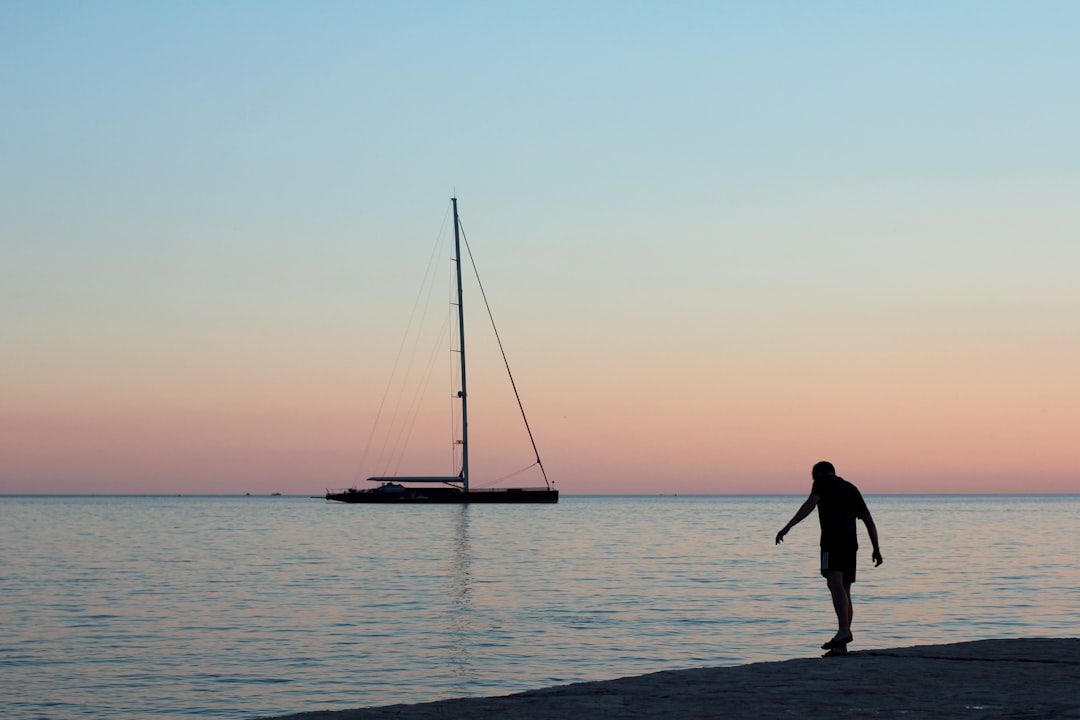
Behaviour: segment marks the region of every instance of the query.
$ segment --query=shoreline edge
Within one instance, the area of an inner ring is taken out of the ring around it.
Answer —
[[[265,720],[463,720],[480,716],[532,720],[572,718],[638,719],[723,717],[727,720],[789,716],[813,720],[840,716],[976,718],[1080,719],[1080,638],[1000,639],[860,651],[836,658],[805,658],[734,666],[662,671],[641,676],[575,683],[501,696],[454,699],[343,710],[325,710],[259,718]]]

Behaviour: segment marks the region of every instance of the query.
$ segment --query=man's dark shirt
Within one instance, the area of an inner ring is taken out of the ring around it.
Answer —
[[[828,476],[814,479],[812,493],[820,498],[817,507],[821,530],[821,548],[827,550],[854,550],[858,549],[856,519],[865,519],[869,514],[867,507],[858,489],[852,484],[837,476]]]

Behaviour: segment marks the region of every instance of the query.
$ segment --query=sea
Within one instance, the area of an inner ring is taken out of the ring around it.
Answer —
[[[773,538],[800,506],[803,496],[563,496],[557,505],[396,506],[336,504],[312,497],[0,496],[0,707],[6,720],[258,718],[292,713],[507,694],[542,687],[668,670],[814,657],[835,630],[834,613],[818,565],[816,516],[807,517],[778,547]],[[874,569],[865,540],[854,590],[854,650],[996,638],[1080,636],[1080,495],[1052,496],[866,496],[879,529],[885,563]]]

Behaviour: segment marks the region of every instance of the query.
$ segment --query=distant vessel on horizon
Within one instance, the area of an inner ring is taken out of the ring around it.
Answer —
[[[558,503],[559,492],[547,478],[512,375],[510,379],[535,456],[535,465],[539,467],[546,487],[490,488],[476,489],[470,487],[467,411],[465,334],[461,260],[461,230],[456,197],[452,198],[454,231],[453,238],[458,329],[459,387],[455,397],[460,400],[460,438],[455,442],[461,447],[461,463],[458,475],[442,476],[378,476],[366,478],[368,482],[378,483],[377,487],[365,489],[351,488],[340,490],[327,490],[326,500],[348,503],[440,504],[488,503],[511,504],[534,503]],[[504,352],[503,359],[509,374],[509,367]]]

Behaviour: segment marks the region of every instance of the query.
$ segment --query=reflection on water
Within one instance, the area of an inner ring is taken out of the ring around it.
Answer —
[[[471,566],[472,562],[469,531],[470,505],[458,505],[451,508],[454,528],[453,542],[448,560],[450,567],[450,597],[453,608],[451,642],[449,662],[460,680],[460,694],[467,694],[469,686],[477,680],[478,676],[471,657],[471,645],[476,636],[473,615]]]
[[[339,505],[306,498],[0,498],[0,616],[3,620],[0,701],[6,719],[101,717],[119,720],[207,717],[240,718],[512,692],[550,685],[680,668],[812,656],[834,628],[830,601],[817,569],[816,522],[802,522],[779,548],[772,539],[802,501],[802,497],[566,497],[554,506],[415,506]],[[1075,634],[1076,547],[1080,547],[1079,496],[1060,498],[868,497],[882,536],[885,565],[875,569],[864,558],[854,590],[856,647],[883,647],[1001,637]]]

